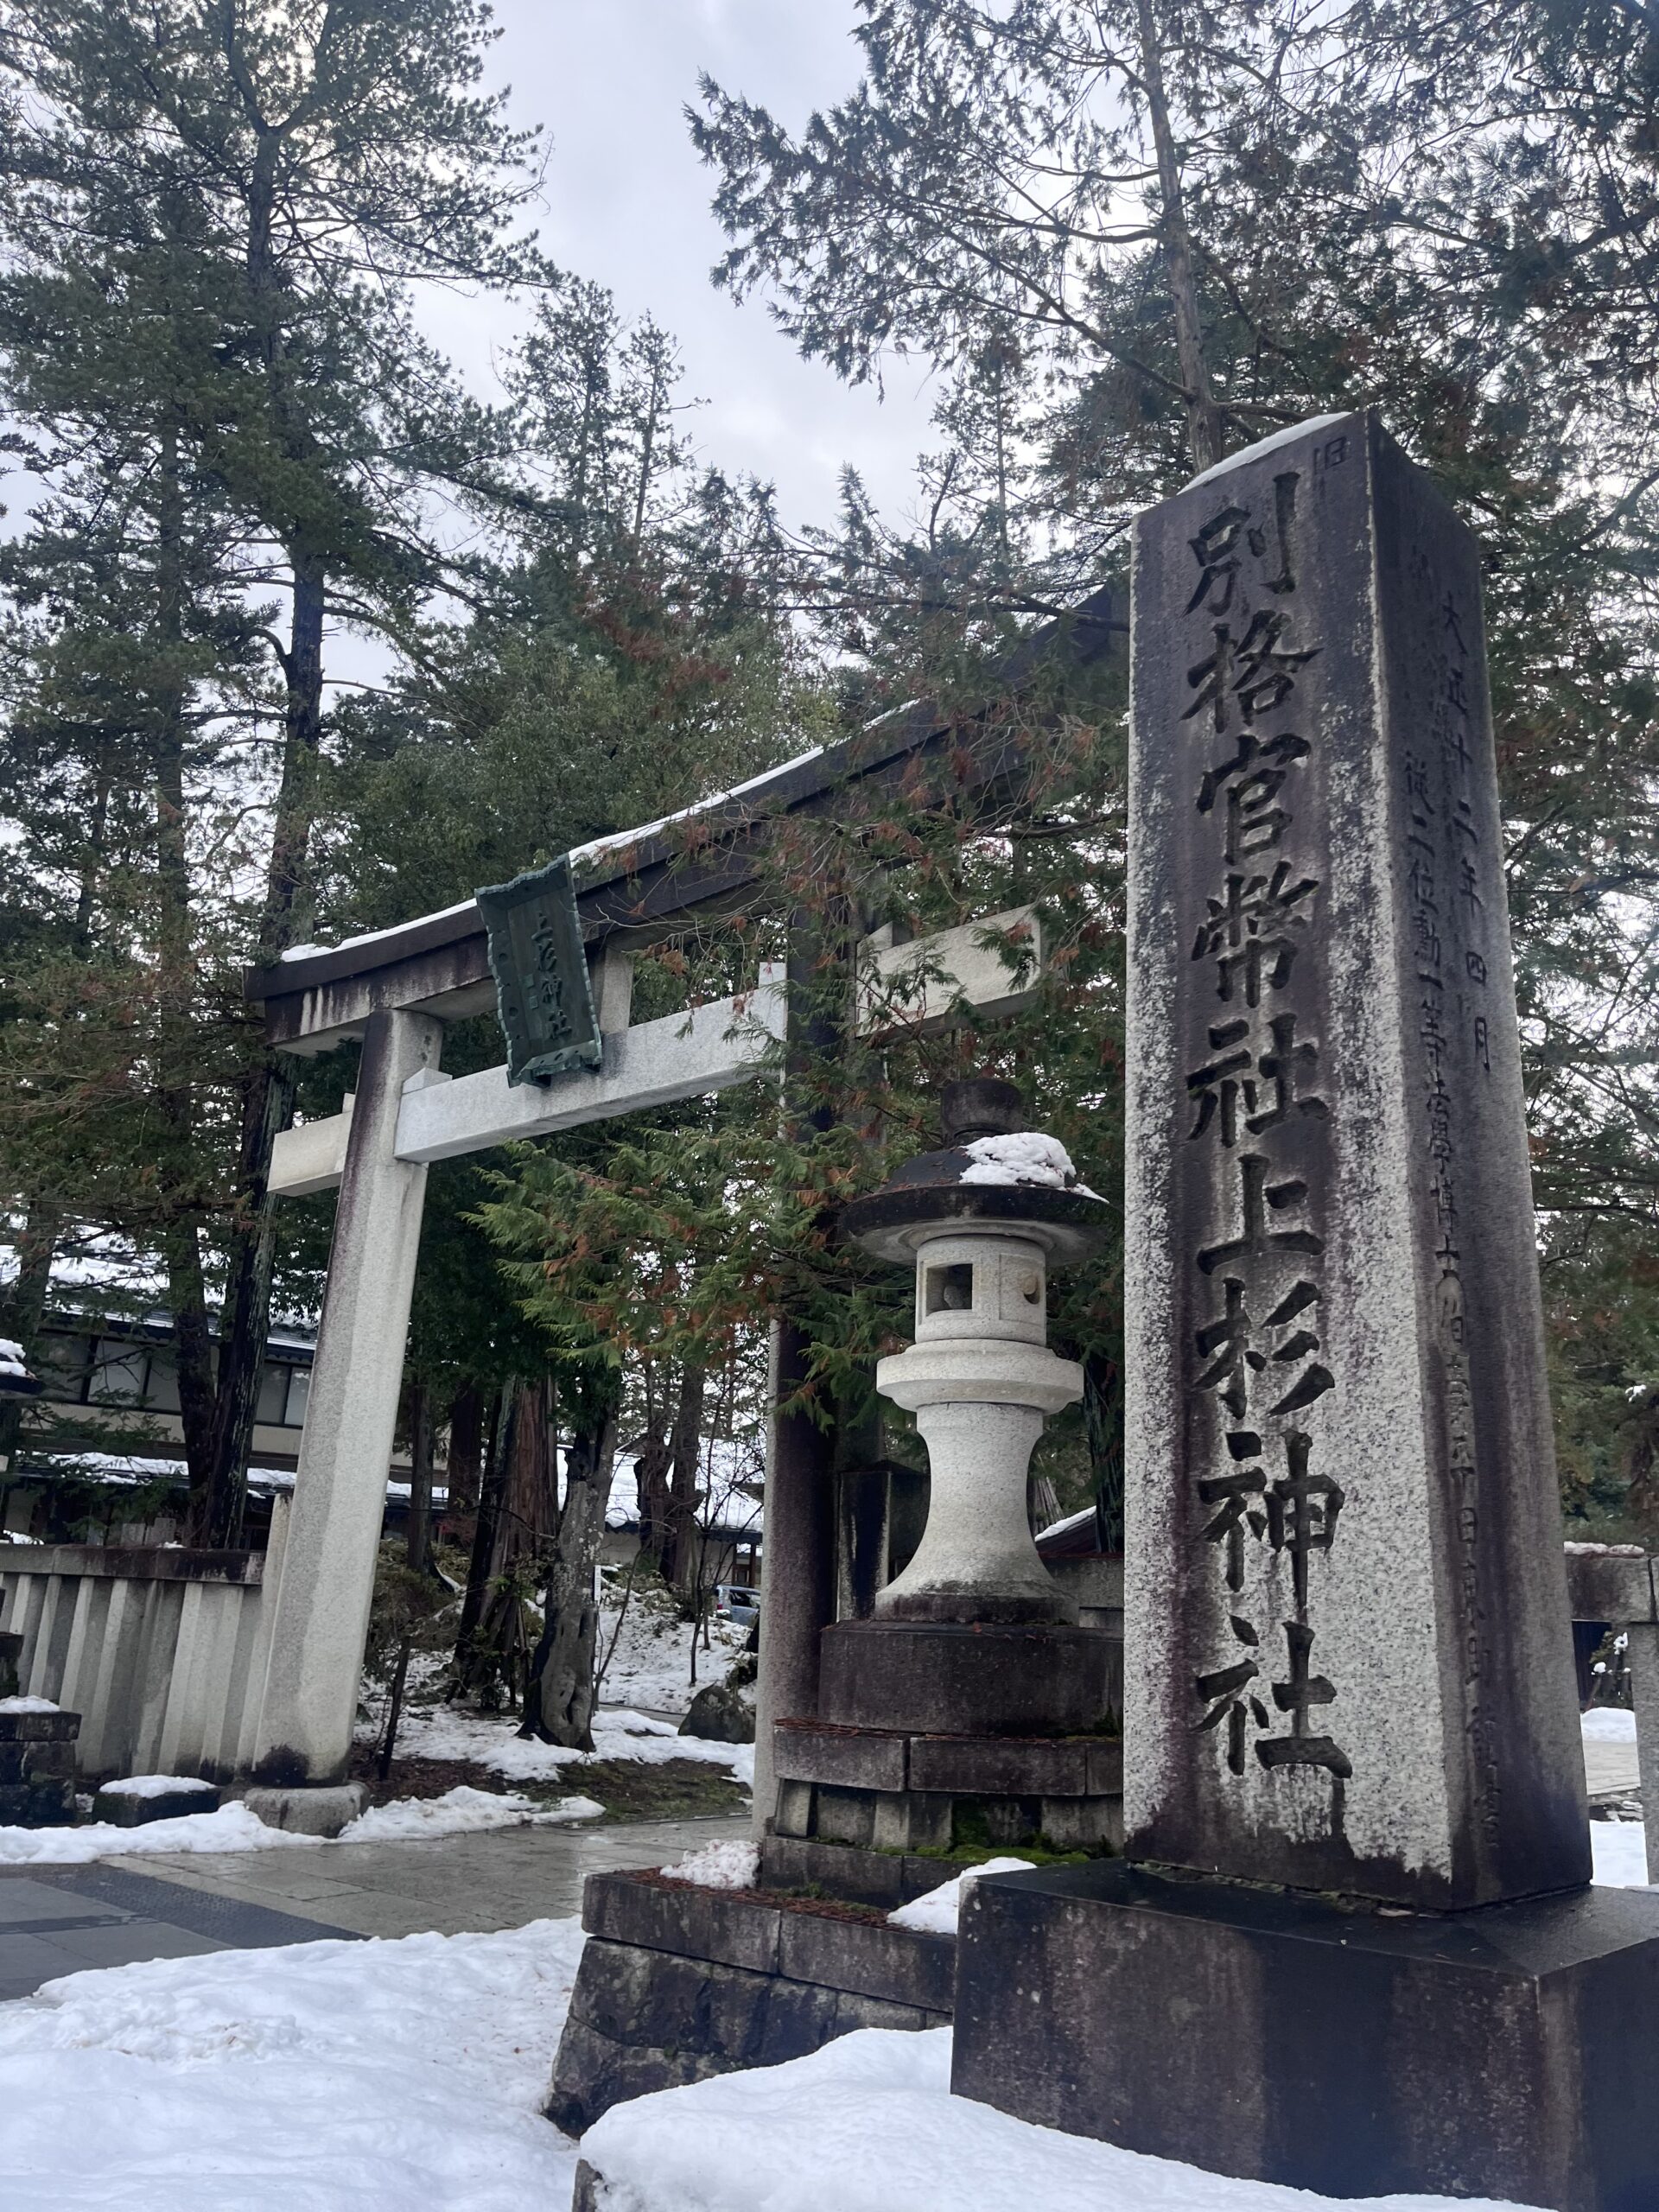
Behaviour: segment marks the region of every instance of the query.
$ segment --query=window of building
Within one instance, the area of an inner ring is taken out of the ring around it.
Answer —
[[[88,1388],[88,1402],[96,1404],[137,1407],[144,1402],[149,1362],[146,1350],[118,1339],[105,1338],[99,1340]]]

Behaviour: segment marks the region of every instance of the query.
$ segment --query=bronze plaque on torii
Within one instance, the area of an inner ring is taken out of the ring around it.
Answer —
[[[557,1075],[601,1065],[602,1046],[582,940],[569,856],[562,856],[543,868],[522,874],[504,885],[480,888],[474,895],[486,925],[489,964],[497,986],[499,1018],[507,1045],[510,1084],[546,1083]]]

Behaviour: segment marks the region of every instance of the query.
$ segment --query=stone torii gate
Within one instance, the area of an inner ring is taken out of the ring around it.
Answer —
[[[600,1066],[513,1084],[505,1065],[453,1079],[440,1069],[445,1026],[496,1007],[485,919],[477,900],[330,949],[303,948],[245,980],[276,1049],[307,1057],[361,1040],[357,1090],[340,1115],[286,1131],[276,1141],[269,1185],[273,1197],[337,1188],[340,1195],[308,1409],[276,1604],[253,1767],[257,1780],[286,1789],[336,1784],[346,1777],[400,1387],[429,1163],[720,1090],[760,1073],[789,1027],[791,992],[782,963],[766,967],[749,992],[638,1025],[630,1021],[632,963],[641,948],[732,909],[755,885],[768,828],[779,816],[829,812],[849,784],[890,785],[930,758],[969,758],[966,787],[988,803],[1020,772],[1020,749],[1002,734],[944,721],[925,706],[895,715],[844,744],[804,756],[693,810],[709,833],[689,851],[674,818],[584,849],[575,902],[603,1049]],[[789,1478],[775,1423],[768,1468],[761,1703],[816,1662],[817,1633],[833,1612],[834,1560],[825,1561],[823,1503]],[[917,1022],[942,1026],[967,1006],[990,1015],[1025,1003],[1034,971],[1017,979],[985,933],[1023,928],[1038,969],[1042,954],[1035,917],[1025,912],[996,915],[895,948],[868,939],[864,953],[885,985],[926,970],[925,994],[912,1001]],[[1103,592],[1023,646],[1004,673],[1016,680],[1051,652],[1084,662],[1100,657],[1117,626]]]

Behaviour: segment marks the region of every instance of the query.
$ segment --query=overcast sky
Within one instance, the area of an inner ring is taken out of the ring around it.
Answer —
[[[839,467],[852,461],[894,518],[910,507],[912,460],[930,442],[930,398],[921,365],[895,364],[884,400],[868,387],[848,389],[827,368],[802,361],[756,296],[740,308],[708,281],[725,239],[709,208],[715,179],[691,149],[682,110],[696,99],[698,70],[766,105],[792,125],[850,92],[860,73],[851,0],[494,0],[503,35],[493,54],[493,75],[512,87],[514,120],[548,126],[553,140],[540,236],[551,257],[575,274],[606,284],[629,317],[649,312],[680,340],[686,372],[681,395],[708,401],[690,420],[702,457],[734,474],[749,471],[778,485],[780,517],[790,526],[833,518]],[[491,354],[511,337],[522,308],[489,301],[447,302],[422,315],[432,334],[481,389],[492,379]]]

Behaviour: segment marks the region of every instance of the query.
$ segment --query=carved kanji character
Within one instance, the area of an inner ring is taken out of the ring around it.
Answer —
[[[1212,1363],[1198,1378],[1195,1388],[1217,1389],[1221,1402],[1236,1421],[1244,1419],[1248,1408],[1248,1382],[1250,1372],[1260,1372],[1267,1364],[1267,1354],[1255,1348],[1251,1318],[1244,1305],[1244,1286],[1238,1279],[1228,1278],[1224,1282],[1224,1310],[1220,1319],[1197,1330],[1194,1341],[1199,1355]]]
[[[1293,1178],[1270,1186],[1266,1180],[1270,1165],[1265,1155],[1246,1154],[1239,1157],[1242,1187],[1242,1224],[1240,1235],[1200,1250],[1197,1256],[1198,1268],[1206,1274],[1237,1259],[1257,1257],[1277,1251],[1319,1256],[1324,1250],[1322,1240],[1306,1230],[1273,1230],[1268,1227],[1268,1209],[1281,1212],[1300,1203],[1307,1195],[1306,1181]]]
[[[1280,990],[1288,980],[1298,947],[1294,932],[1306,930],[1309,917],[1299,910],[1319,887],[1318,880],[1307,877],[1292,883],[1290,863],[1281,861],[1269,875],[1228,874],[1222,897],[1206,899],[1207,912],[1197,932],[1192,958],[1217,957],[1220,997],[1233,999],[1236,982],[1240,983],[1245,1004],[1258,1005],[1262,985]]]
[[[1269,1023],[1271,1047],[1259,1057],[1257,1069],[1267,1093],[1267,1101],[1247,1116],[1246,1128],[1257,1134],[1287,1121],[1293,1115],[1324,1120],[1330,1111],[1324,1098],[1300,1090],[1301,1081],[1312,1076],[1319,1058],[1319,1048],[1310,1041],[1295,1042],[1296,1014],[1289,1013],[1274,1017]]]
[[[1255,1746],[1258,1760],[1269,1770],[1285,1767],[1319,1767],[1343,1779],[1352,1776],[1351,1762],[1332,1737],[1312,1734],[1308,1726],[1309,1709],[1334,1703],[1338,1693],[1328,1679],[1311,1673],[1311,1649],[1315,1637],[1305,1623],[1293,1620],[1283,1623],[1288,1653],[1288,1680],[1270,1685],[1274,1703],[1280,1712],[1291,1714],[1291,1732],[1287,1737],[1260,1738]]]
[[[1198,1733],[1227,1725],[1227,1764],[1236,1776],[1244,1772],[1246,1733],[1252,1718],[1261,1730],[1270,1726],[1268,1713],[1258,1695],[1244,1694],[1248,1684],[1259,1677],[1260,1669],[1253,1659],[1243,1659],[1229,1667],[1200,1675],[1194,1679],[1197,1695],[1211,1708],[1198,1725]],[[1259,1643],[1257,1633],[1250,1624],[1234,1615],[1229,1621],[1235,1640],[1252,1649]]]
[[[1274,1549],[1291,1556],[1295,1605],[1300,1615],[1306,1612],[1307,1605],[1307,1560],[1313,1552],[1330,1551],[1346,1493],[1328,1476],[1310,1471],[1311,1438],[1293,1431],[1284,1437],[1288,1472],[1273,1483],[1267,1497],[1268,1540]]]
[[[1247,1106],[1254,1106],[1253,1057],[1249,1049],[1235,1049],[1248,1034],[1249,1025],[1246,1019],[1210,1027],[1208,1035],[1211,1048],[1224,1056],[1186,1076],[1189,1096],[1197,1103],[1199,1112],[1188,1136],[1196,1140],[1217,1120],[1222,1143],[1230,1148],[1236,1141],[1241,1090]]]
[[[1243,730],[1232,759],[1205,774],[1198,799],[1198,810],[1208,814],[1213,808],[1217,796],[1224,791],[1226,798],[1225,858],[1231,866],[1276,846],[1293,817],[1275,802],[1291,766],[1306,757],[1311,749],[1306,741],[1288,732],[1262,744],[1249,730]]]

